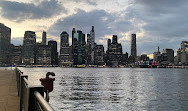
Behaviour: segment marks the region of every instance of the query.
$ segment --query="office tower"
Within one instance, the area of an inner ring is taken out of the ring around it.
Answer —
[[[114,44],[118,43],[117,39],[117,35],[113,35],[112,40],[113,45]]]
[[[136,34],[132,34],[131,41],[131,56],[135,59],[137,56],[136,41]]]
[[[35,59],[36,59],[35,57],[36,51],[35,47],[36,49],[36,36],[35,32],[31,31],[26,31],[24,35],[23,46],[23,52],[22,50],[23,54],[22,63],[25,65],[31,65],[35,63]]]
[[[181,62],[181,49],[179,48],[177,52],[177,59],[178,63]]]
[[[107,45],[108,47],[111,43],[111,39],[108,39],[107,41]]]
[[[90,36],[91,48],[93,49],[95,45],[95,35],[94,26],[92,26],[92,30],[90,32]]]
[[[87,34],[87,39],[86,52],[86,63],[87,65],[91,65],[92,64],[91,61],[91,51],[92,53],[91,44],[91,38],[90,34]]]
[[[76,31],[74,27],[72,30],[72,51],[73,53],[73,48],[74,46],[73,47],[74,43],[74,33],[76,33]]]
[[[161,52],[159,50],[159,45],[157,48],[157,51],[153,53],[153,57],[154,61],[160,61],[161,57]]]
[[[104,65],[104,46],[102,45],[95,45],[95,65]]]
[[[46,65],[47,66],[51,65],[51,47],[47,45],[42,45],[38,44],[40,45],[36,45],[36,56],[35,54],[36,58],[36,61],[35,59],[36,63],[34,64],[38,65],[42,65],[42,66]]]
[[[16,46],[12,44],[11,45],[10,58],[11,64],[15,65],[13,66],[21,65],[22,59],[22,46],[21,45],[17,46]]]
[[[62,32],[60,36],[61,40],[60,45],[60,53],[59,62],[59,66],[64,67],[68,67],[72,66],[73,62],[72,64],[72,56],[71,51],[72,53],[71,48],[69,45],[69,34],[68,33],[64,31],[65,32]]]
[[[92,28],[90,32],[91,33],[87,35],[87,45],[89,48],[88,47],[89,51],[89,53],[88,51],[90,58],[90,60],[88,62],[89,64],[94,65],[94,60],[95,62],[94,58],[95,60],[95,35],[94,26],[92,26]]]
[[[113,38],[112,43],[109,39],[107,43],[108,43],[107,54],[106,52],[107,55],[107,59],[106,57],[107,60],[106,61],[108,66],[115,67],[117,67],[122,64],[122,53],[123,55],[122,50],[122,45],[117,42],[117,35],[113,35],[112,40]]]
[[[57,46],[57,42],[52,40],[51,40],[49,41],[48,42],[48,46],[51,47],[51,65],[54,66],[58,65],[58,57]]]
[[[46,32],[43,31],[42,36],[42,45],[46,45]]]
[[[181,62],[183,65],[187,65],[188,63],[188,41],[182,41],[181,44]]]
[[[126,51],[126,53],[122,55],[122,65],[128,65],[128,53]]]
[[[81,65],[85,64],[86,59],[85,50],[86,52],[85,48],[86,50],[85,34],[81,33],[83,32],[78,30],[75,34],[74,32],[74,39],[72,40],[74,40],[73,44],[74,42],[73,47],[73,55],[74,65]]]
[[[173,49],[169,49],[165,48],[167,49],[163,49],[163,53],[167,55],[167,61],[170,63],[174,63],[174,50]]]
[[[11,35],[11,29],[3,24],[0,23],[0,66],[6,66],[10,64],[9,58],[10,52]]]
[[[177,51],[177,56],[174,57],[174,61],[175,65],[180,65],[181,63],[181,57],[182,54],[181,51],[180,47]]]

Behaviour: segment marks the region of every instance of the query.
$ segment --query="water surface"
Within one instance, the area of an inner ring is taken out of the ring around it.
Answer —
[[[58,111],[115,111],[166,111],[188,111],[188,69],[159,69],[127,68],[20,68],[25,74],[29,75],[29,80],[34,84],[40,84],[39,79],[45,77],[46,72],[53,72],[56,74],[55,78],[54,87],[54,91],[50,93],[50,103],[55,110]]]

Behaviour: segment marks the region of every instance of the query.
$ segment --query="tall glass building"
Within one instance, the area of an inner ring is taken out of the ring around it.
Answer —
[[[85,64],[85,58],[86,60],[85,55],[86,44],[85,39],[85,34],[81,33],[83,32],[79,30],[75,33],[74,32],[74,37],[73,42],[74,40],[73,44],[74,42],[73,47],[73,53],[74,65],[80,65]]]

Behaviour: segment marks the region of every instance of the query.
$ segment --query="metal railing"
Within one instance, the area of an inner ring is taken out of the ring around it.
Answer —
[[[23,75],[23,71],[22,73],[18,68],[15,69],[16,72],[16,76],[18,92],[18,96],[20,97],[20,111],[54,111],[54,110],[48,103],[44,98],[44,87],[41,85],[32,85],[28,80],[28,75]]]

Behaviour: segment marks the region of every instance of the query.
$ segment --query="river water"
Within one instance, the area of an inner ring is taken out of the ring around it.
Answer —
[[[45,77],[46,72],[53,72],[56,74],[55,78],[54,87],[54,91],[50,93],[50,103],[53,108],[57,111],[188,111],[188,69],[160,69],[156,68],[152,69],[136,68],[20,68],[25,74],[29,75],[29,80],[32,84],[39,85],[40,83],[39,79]]]

